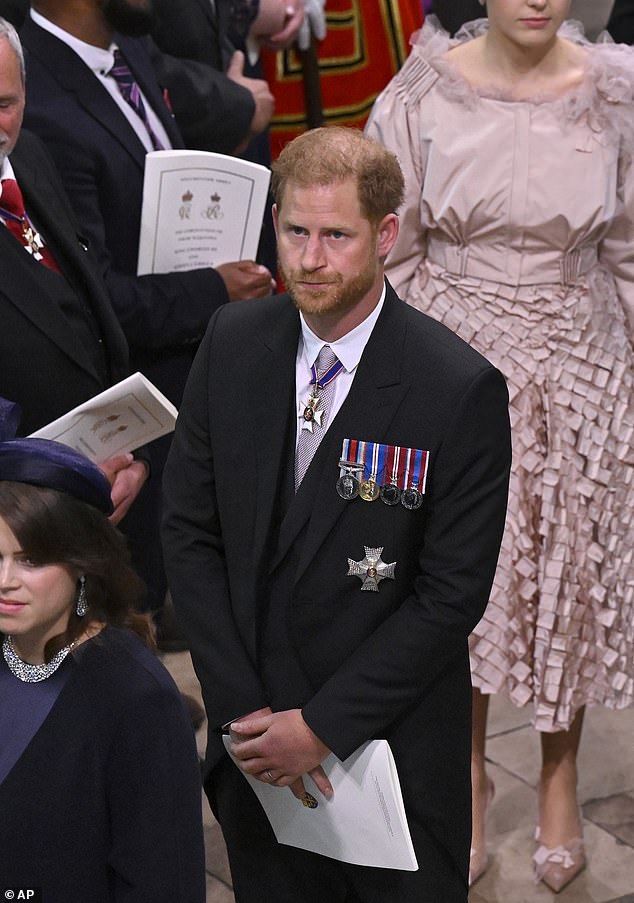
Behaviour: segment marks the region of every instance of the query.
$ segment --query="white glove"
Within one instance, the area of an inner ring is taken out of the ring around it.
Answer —
[[[326,35],[326,22],[324,8],[325,4],[325,0],[305,0],[305,17],[298,34],[297,42],[299,49],[306,50],[310,47],[311,30],[317,40],[323,40]]]

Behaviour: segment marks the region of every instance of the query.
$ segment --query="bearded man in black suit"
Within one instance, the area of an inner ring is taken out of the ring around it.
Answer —
[[[281,903],[334,903],[352,899],[366,903],[467,903],[470,833],[470,679],[467,638],[486,606],[502,535],[510,460],[508,397],[502,374],[448,329],[400,301],[384,278],[384,262],[396,239],[404,179],[394,155],[353,129],[327,128],[307,132],[288,144],[274,165],[273,186],[280,269],[289,295],[224,307],[214,316],[191,371],[165,475],[164,549],[172,595],[189,641],[209,717],[204,787],[226,837],[237,903],[269,899]],[[308,774],[312,793],[330,795],[331,788],[322,764],[330,752],[343,761],[371,738],[387,738],[394,755],[419,868],[416,872],[354,866],[278,844],[253,792],[224,751],[222,726],[230,727],[231,747],[245,773],[301,798]]]

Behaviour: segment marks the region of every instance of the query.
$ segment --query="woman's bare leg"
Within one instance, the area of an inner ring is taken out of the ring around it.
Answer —
[[[541,733],[542,759],[542,768],[539,787],[539,810],[540,842],[551,849],[582,835],[577,798],[577,757],[583,722],[584,708],[577,712],[569,730],[552,733]]]
[[[487,776],[485,758],[486,732],[489,696],[484,695],[474,688],[472,699],[472,751],[471,768],[472,790],[472,839],[471,844],[472,852],[471,871],[473,881],[486,865],[486,838],[485,833],[486,809],[491,793],[491,782]]]

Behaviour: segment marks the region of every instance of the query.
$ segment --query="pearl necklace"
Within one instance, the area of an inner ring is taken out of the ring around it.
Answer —
[[[57,670],[75,644],[73,643],[60,649],[56,655],[47,663],[41,664],[31,664],[23,661],[16,653],[11,635],[7,635],[3,642],[2,650],[5,661],[12,674],[22,681],[30,683],[39,682],[48,678]]]

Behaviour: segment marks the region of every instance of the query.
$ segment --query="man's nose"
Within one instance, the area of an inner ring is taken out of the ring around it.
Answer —
[[[320,236],[309,236],[304,246],[302,257],[302,265],[305,270],[313,271],[325,265],[325,257]]]

